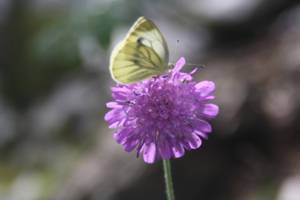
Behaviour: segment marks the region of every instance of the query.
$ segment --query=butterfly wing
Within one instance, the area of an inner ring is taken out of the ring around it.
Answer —
[[[165,40],[161,33],[154,23],[150,20],[144,17],[140,17],[134,24],[127,34],[124,40],[119,43],[114,49],[111,55],[110,62],[110,70],[112,78],[116,81],[122,83],[130,83],[139,81],[151,76],[157,75],[163,73],[167,69],[168,65],[169,54],[167,45]]]

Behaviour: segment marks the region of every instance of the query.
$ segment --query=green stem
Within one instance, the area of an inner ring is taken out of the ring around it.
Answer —
[[[164,175],[166,188],[167,200],[175,200],[173,184],[171,172],[171,165],[170,160],[163,160]]]

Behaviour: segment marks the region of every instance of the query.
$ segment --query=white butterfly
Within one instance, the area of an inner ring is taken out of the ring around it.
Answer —
[[[158,75],[164,72],[168,69],[169,53],[167,45],[165,40],[163,36],[159,30],[154,23],[150,20],[144,17],[140,17],[133,25],[129,31],[124,39],[113,49],[110,60],[110,70],[112,78],[117,82],[122,83],[130,83],[139,81],[155,75]]]

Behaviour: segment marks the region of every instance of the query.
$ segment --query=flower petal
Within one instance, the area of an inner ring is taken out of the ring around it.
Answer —
[[[111,109],[116,108],[122,108],[122,105],[121,105],[116,102],[109,102],[107,103],[106,104],[107,109],[108,108],[113,108]]]
[[[114,109],[106,113],[104,117],[105,121],[107,121],[109,125],[109,128],[115,128],[120,124],[126,119],[125,116],[125,114],[123,110],[121,109]]]
[[[193,128],[198,131],[206,133],[208,133],[212,131],[212,127],[211,126],[207,121],[199,119],[196,119],[192,121]]]
[[[198,130],[195,130],[194,133],[200,136],[205,139],[208,139],[208,137],[207,133],[204,133]]]
[[[125,144],[126,142],[128,137],[132,134],[133,130],[129,128],[124,128],[122,129],[118,132],[113,135],[115,140],[116,140],[117,143],[121,144]]]
[[[191,149],[196,149],[200,147],[202,143],[202,141],[199,136],[193,133],[191,133],[191,138],[190,136],[189,141],[188,143]]]
[[[206,100],[211,100],[215,99],[215,96],[213,95],[211,95],[204,98]]]
[[[202,97],[205,97],[209,95],[215,90],[215,86],[214,82],[210,81],[202,81],[200,82],[195,85],[196,91],[197,92],[199,92]]]
[[[198,71],[198,68],[195,68],[188,74],[192,75]]]
[[[146,163],[154,163],[156,155],[156,146],[153,142],[149,144],[145,144],[143,150],[143,158]]]
[[[213,104],[205,104],[202,113],[203,111],[203,114],[207,117],[211,118],[215,117],[218,113],[219,111],[219,107],[217,105]]]
[[[178,73],[182,68],[185,64],[186,62],[184,57],[181,57],[176,63],[174,69],[173,70],[173,74]]]
[[[184,148],[183,147],[180,143],[176,144],[172,147],[173,154],[175,158],[178,158],[183,156],[185,152]]]
[[[128,99],[129,95],[131,94],[131,90],[127,87],[118,86],[114,87],[112,89],[112,94],[113,98],[119,101],[123,101]]]
[[[128,152],[130,152],[137,146],[138,142],[138,140],[136,139],[134,140],[130,140],[126,141],[126,143],[124,145],[124,150]]]

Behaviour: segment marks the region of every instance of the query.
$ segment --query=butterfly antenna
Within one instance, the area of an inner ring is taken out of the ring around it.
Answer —
[[[205,67],[205,65],[199,64],[190,63],[186,63],[187,66],[201,68],[199,69],[204,69]]]
[[[176,42],[175,50],[174,54],[177,59],[178,57],[177,52],[180,40],[177,39]]]
[[[178,45],[180,41],[179,41],[177,38],[176,43],[174,54],[175,58],[177,58],[177,53]],[[171,67],[175,65],[176,61],[172,62],[169,62],[169,66],[171,66]]]

